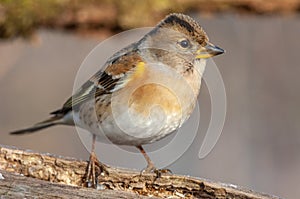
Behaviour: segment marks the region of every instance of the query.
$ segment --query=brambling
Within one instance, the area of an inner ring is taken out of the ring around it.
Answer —
[[[11,134],[22,134],[31,133],[52,126],[60,124],[67,125],[76,125],[91,132],[93,136],[93,142],[87,172],[87,181],[91,180],[95,186],[96,182],[95,166],[103,168],[103,164],[99,162],[94,152],[96,138],[100,140],[108,138],[112,143],[120,145],[129,145],[137,147],[145,158],[148,164],[145,171],[152,171],[156,169],[152,161],[143,149],[142,145],[151,143],[161,139],[178,129],[190,116],[195,106],[200,89],[202,76],[205,68],[207,58],[224,53],[222,49],[210,43],[206,34],[200,25],[189,16],[174,13],[167,16],[155,27],[138,41],[126,47],[115,54],[104,64],[104,70],[100,70],[81,86],[79,90],[65,102],[62,108],[52,112],[50,119],[36,124],[32,127],[12,132]]]

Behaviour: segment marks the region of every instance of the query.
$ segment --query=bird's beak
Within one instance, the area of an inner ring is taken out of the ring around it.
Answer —
[[[210,43],[209,42],[206,46],[202,47],[198,50],[197,49],[196,59],[203,59],[212,57],[217,55],[222,54],[225,52],[224,50]]]

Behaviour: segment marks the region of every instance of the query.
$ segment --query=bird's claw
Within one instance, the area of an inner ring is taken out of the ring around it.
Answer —
[[[98,176],[101,175],[107,175],[109,174],[107,170],[107,166],[99,161],[97,158],[95,153],[93,151],[90,155],[90,157],[87,168],[85,179],[85,184],[88,188],[89,187],[97,188],[98,182]]]
[[[156,175],[155,179],[160,178],[162,174],[172,174],[172,171],[169,169],[158,169],[153,165],[148,165],[147,168],[146,168],[141,171],[141,176],[144,173],[155,173]]]

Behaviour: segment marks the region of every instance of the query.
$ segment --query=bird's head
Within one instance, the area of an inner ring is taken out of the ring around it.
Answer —
[[[143,43],[143,47],[153,49],[151,54],[156,55],[156,59],[160,57],[166,61],[169,60],[175,60],[171,58],[175,56],[185,59],[191,63],[200,59],[205,59],[224,53],[224,50],[210,43],[207,35],[204,31],[202,27],[193,19],[187,15],[174,13],[167,16],[148,34],[142,39]],[[172,65],[172,62],[167,64]]]

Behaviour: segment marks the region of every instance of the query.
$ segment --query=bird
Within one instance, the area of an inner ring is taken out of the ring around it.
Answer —
[[[134,146],[141,152],[147,162],[147,166],[143,171],[150,172],[157,170],[154,164],[142,146],[159,140],[176,131],[186,122],[193,111],[201,88],[201,80],[206,66],[206,62],[208,58],[224,53],[223,49],[209,42],[209,38],[200,24],[187,15],[180,13],[171,13],[164,18],[151,30],[140,39],[117,52],[108,59],[102,68],[83,84],[58,110],[51,112],[50,118],[27,128],[10,132],[14,135],[29,134],[56,125],[63,125],[76,126],[88,130],[92,135],[92,146],[85,180],[95,186],[96,182],[96,167],[105,170],[105,165],[100,162],[95,153],[95,144],[97,140],[107,139],[114,144]]]

